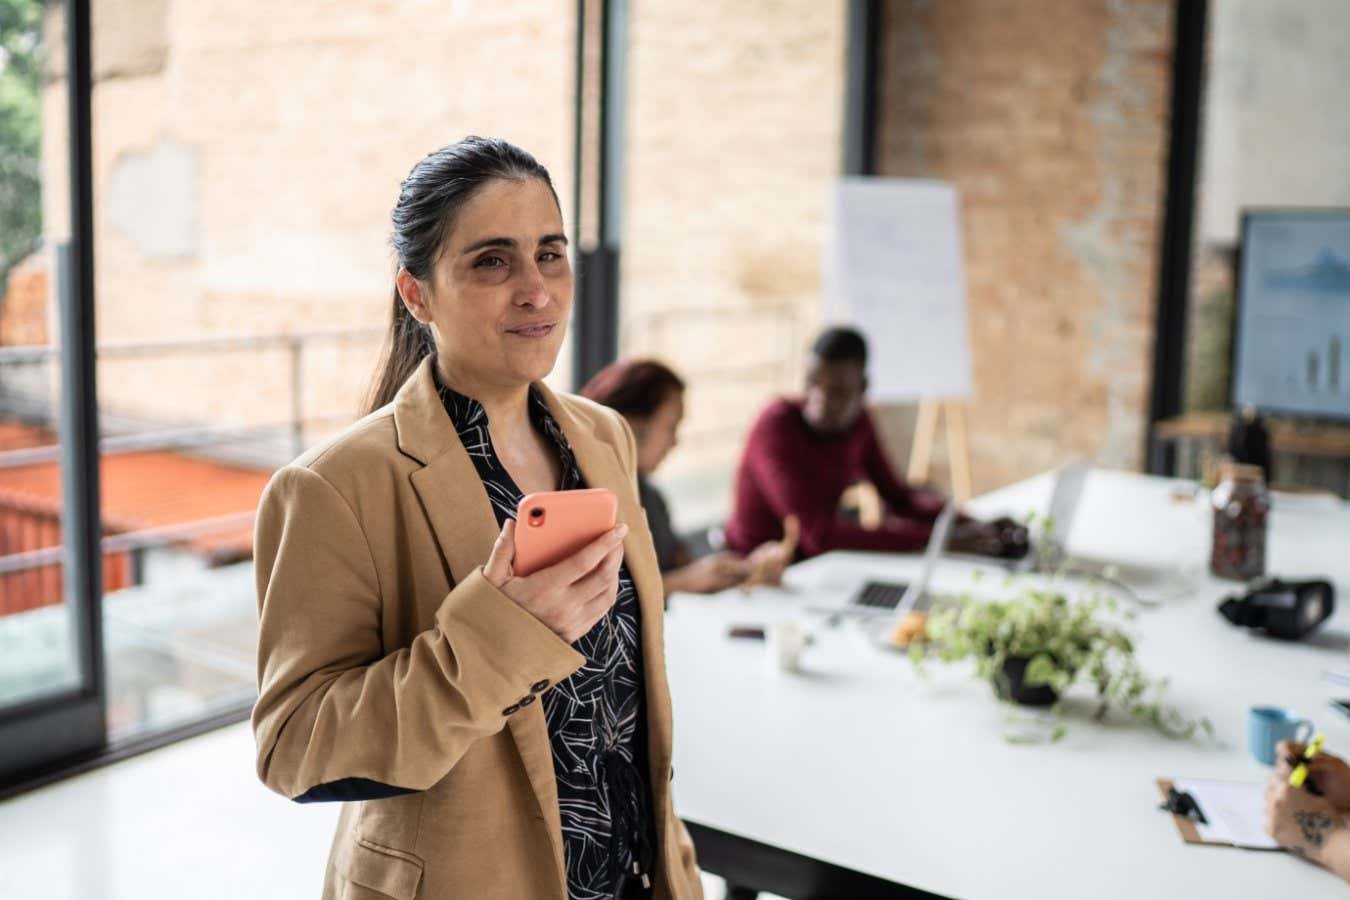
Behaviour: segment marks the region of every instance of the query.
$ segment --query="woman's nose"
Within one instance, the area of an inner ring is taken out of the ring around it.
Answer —
[[[514,298],[515,305],[538,308],[542,308],[547,305],[552,299],[545,280],[538,267],[534,266],[525,274]]]

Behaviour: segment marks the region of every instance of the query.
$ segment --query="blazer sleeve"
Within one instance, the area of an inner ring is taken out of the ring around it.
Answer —
[[[269,788],[296,801],[372,799],[429,788],[443,778],[476,740],[499,732],[523,700],[568,677],[586,661],[582,655],[487,581],[480,567],[452,589],[441,602],[432,625],[407,646],[385,654],[381,638],[381,592],[376,567],[361,524],[345,498],[320,473],[291,464],[275,473],[260,501],[255,532],[255,566],[260,609],[259,697],[252,714],[259,777]]]

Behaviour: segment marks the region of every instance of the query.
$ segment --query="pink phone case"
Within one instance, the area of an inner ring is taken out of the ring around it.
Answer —
[[[617,513],[617,498],[609,489],[597,488],[581,490],[534,493],[523,497],[518,507],[513,570],[517,576],[526,576],[553,565],[569,557],[614,527]]]

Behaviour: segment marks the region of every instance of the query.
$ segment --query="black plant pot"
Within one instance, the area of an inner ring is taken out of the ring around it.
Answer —
[[[1000,672],[992,678],[995,693],[1002,699],[1021,705],[1033,707],[1052,706],[1059,698],[1058,692],[1049,685],[1029,685],[1025,683],[1025,672],[1029,662],[1028,657],[1009,657],[1005,661]]]

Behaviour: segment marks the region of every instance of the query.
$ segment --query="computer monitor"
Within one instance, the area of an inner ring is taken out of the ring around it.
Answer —
[[[1237,407],[1250,405],[1261,411],[1323,419],[1350,420],[1350,209],[1246,210],[1242,222],[1231,398]]]

